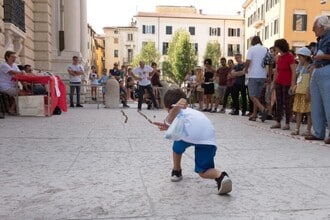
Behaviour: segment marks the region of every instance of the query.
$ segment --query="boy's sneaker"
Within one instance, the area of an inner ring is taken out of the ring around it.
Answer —
[[[215,179],[217,183],[218,189],[218,194],[221,195],[227,194],[232,191],[232,182],[227,173],[226,172],[222,172],[220,177]]]
[[[176,182],[181,181],[183,177],[182,176],[182,170],[172,170],[171,176],[171,180],[172,182]]]

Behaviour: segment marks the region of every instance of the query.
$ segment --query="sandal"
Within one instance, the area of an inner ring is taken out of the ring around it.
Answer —
[[[291,132],[291,135],[299,135],[299,130],[297,129],[294,130],[296,131]]]
[[[251,117],[253,116],[249,117],[249,121],[256,121],[257,117]]]
[[[281,127],[281,125],[280,124],[277,124],[273,125],[269,128],[274,129],[280,129]]]

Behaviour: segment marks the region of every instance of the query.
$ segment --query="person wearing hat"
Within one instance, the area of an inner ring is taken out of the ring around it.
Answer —
[[[311,51],[307,47],[303,47],[296,52],[298,56],[299,64],[297,68],[296,77],[296,84],[293,89],[294,97],[293,110],[296,114],[296,129],[290,135],[299,135],[302,118],[302,114],[305,113],[307,114],[307,131],[301,135],[306,136],[311,135],[311,130],[312,122],[311,117],[310,94],[309,90],[311,71],[312,60],[311,57]]]
[[[319,15],[315,20],[313,26],[313,30],[317,38],[317,42],[316,47],[313,58],[313,65],[314,69],[311,78],[310,90],[311,96],[311,115],[312,117],[314,134],[310,136],[306,136],[305,139],[310,140],[323,140],[326,144],[330,144],[330,134],[328,134],[328,137],[324,140],[326,133],[326,127],[330,128],[330,61],[330,22],[329,18],[325,15]]]

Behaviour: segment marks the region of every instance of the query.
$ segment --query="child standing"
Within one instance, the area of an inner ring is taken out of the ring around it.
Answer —
[[[296,112],[296,129],[290,135],[299,135],[300,127],[302,119],[302,114],[305,113],[307,114],[307,131],[301,135],[306,136],[311,135],[311,128],[312,124],[311,115],[311,108],[309,88],[311,72],[310,67],[312,62],[311,55],[311,51],[306,47],[302,47],[297,53],[299,61],[298,69],[296,79],[296,85],[294,91],[295,94],[293,106],[293,111]]]
[[[109,81],[109,75],[107,75],[107,69],[103,69],[103,73],[102,73],[103,75],[102,76],[98,81],[102,86],[102,90],[103,104],[105,104],[105,86],[108,79]]]
[[[231,192],[232,188],[232,182],[227,173],[223,171],[223,172],[215,168],[214,162],[214,158],[217,149],[216,145],[215,130],[210,120],[201,112],[187,107],[188,104],[186,98],[186,94],[180,89],[167,90],[164,99],[164,104],[169,113],[164,122],[154,122],[154,124],[158,126],[160,130],[167,130],[176,117],[179,115],[184,118],[184,126],[185,134],[179,140],[175,140],[173,144],[173,166],[171,180],[173,183],[182,180],[182,176],[181,161],[182,155],[186,149],[191,146],[195,146],[195,172],[199,174],[200,177],[208,179],[213,179],[216,181],[218,188],[218,194],[221,195]]]
[[[97,97],[97,93],[98,79],[98,73],[97,75],[95,66],[92,66],[91,68],[91,72],[89,76],[90,81],[91,85],[91,92],[92,100],[97,100],[96,95]]]

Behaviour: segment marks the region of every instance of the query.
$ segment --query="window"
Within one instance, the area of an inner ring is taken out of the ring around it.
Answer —
[[[209,36],[220,36],[221,34],[221,28],[218,27],[214,28],[210,27],[209,30]]]
[[[264,38],[266,41],[269,37],[269,26],[267,26],[269,25],[265,26],[264,37]]]
[[[278,20],[277,18],[274,22],[274,35],[278,33]]]
[[[145,34],[155,34],[155,25],[143,25],[142,28],[142,33]]]
[[[114,44],[118,44],[118,38],[114,38]]]
[[[293,30],[296,31],[306,31],[307,29],[307,15],[305,14],[294,14],[293,17]]]
[[[237,53],[240,53],[240,45],[238,44],[228,44],[228,49],[227,56],[233,56]]]
[[[193,35],[191,36],[195,35],[195,27],[189,27],[189,31],[190,35]]]
[[[191,48],[193,48],[195,52],[195,55],[199,54],[198,53],[198,43],[191,43]]]
[[[166,26],[166,35],[172,35],[172,26]]]
[[[130,32],[127,36],[127,41],[133,41],[133,34],[131,33]]]
[[[2,15],[4,15],[3,21],[6,22],[10,23],[14,25],[20,29],[21,31],[25,32],[25,9],[24,5],[25,5],[24,1],[20,0],[4,0],[3,3],[3,10],[4,10]]]
[[[228,28],[228,36],[231,37],[240,37],[240,28]]]
[[[127,52],[128,56],[128,60],[127,60],[130,64],[133,60],[133,49],[128,49]]]
[[[118,57],[118,50],[114,50],[114,57]]]
[[[169,43],[167,42],[163,42],[162,53],[162,55],[167,55],[168,47],[169,47]]]

